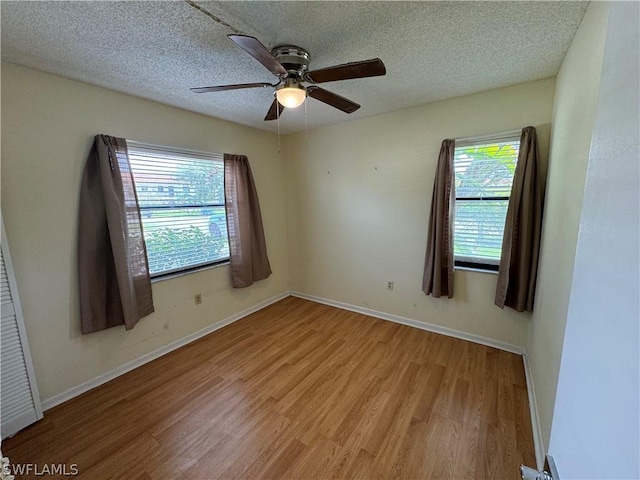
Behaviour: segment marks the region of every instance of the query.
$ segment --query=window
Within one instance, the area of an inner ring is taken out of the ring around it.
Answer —
[[[504,227],[509,200],[519,149],[519,135],[456,142],[454,161],[456,200],[454,218],[454,243],[455,265],[497,271],[500,260]]]
[[[224,198],[224,164],[222,155],[160,147],[127,141],[131,167],[136,184],[136,188],[141,214],[150,272],[152,278],[182,271],[192,270],[206,266],[227,261],[229,257],[229,249]]]

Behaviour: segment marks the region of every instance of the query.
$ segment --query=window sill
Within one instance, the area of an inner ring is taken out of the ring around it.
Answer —
[[[229,260],[222,262],[211,265],[207,265],[197,269],[187,271],[183,271],[177,272],[167,275],[154,278],[150,279],[152,284],[161,282],[167,280],[175,279],[175,278],[197,273],[216,268],[230,265],[230,261]]]
[[[491,270],[479,268],[466,267],[460,266],[455,266],[454,269],[455,270],[469,271],[481,273],[485,273],[497,275],[498,271]]]

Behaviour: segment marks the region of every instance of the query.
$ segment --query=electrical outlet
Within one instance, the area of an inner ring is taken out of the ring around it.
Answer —
[[[198,305],[202,303],[202,297],[200,293],[196,294],[195,293],[194,298],[195,304]]]
[[[387,289],[389,290],[393,290],[394,286],[394,282],[392,281],[387,281]]]

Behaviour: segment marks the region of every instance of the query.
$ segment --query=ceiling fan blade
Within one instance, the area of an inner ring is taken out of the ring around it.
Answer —
[[[203,93],[223,91],[230,90],[243,89],[263,87],[263,88],[270,87],[274,87],[276,86],[269,83],[250,83],[248,84],[236,84],[217,86],[203,87],[191,88],[190,91],[197,93]]]
[[[285,109],[285,107],[280,104],[277,100],[278,99],[274,99],[273,103],[272,103],[268,112],[264,119],[264,121],[269,121],[277,119],[282,113]]]
[[[307,90],[308,95],[316,99],[342,111],[349,114],[359,109],[360,105],[346,98],[318,87],[310,86]]]
[[[285,69],[262,43],[254,37],[245,35],[230,34],[228,37],[267,68],[271,72],[276,75],[285,75],[288,73]]]
[[[383,62],[379,58],[374,59],[348,63],[311,71],[306,74],[306,79],[313,83],[320,83],[343,80],[369,77],[386,75],[386,68]]]

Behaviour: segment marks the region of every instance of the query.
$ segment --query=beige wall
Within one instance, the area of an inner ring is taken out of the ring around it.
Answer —
[[[455,298],[451,300],[426,297],[421,290],[428,220],[436,162],[442,139],[496,133],[533,125],[538,128],[543,155],[546,161],[554,90],[554,78],[436,103],[310,131],[307,146],[304,133],[288,136],[284,143],[287,167],[288,210],[291,280],[291,289],[306,293],[446,327],[524,347],[531,316],[508,309],[501,310],[493,304],[497,275],[460,270],[455,273]],[[386,290],[387,279],[395,282],[394,291]]]
[[[178,339],[287,290],[289,273],[287,250],[284,165],[274,135],[55,76],[2,63],[2,210],[16,273],[41,398],[47,399]],[[123,326],[84,336],[80,335],[75,252],[80,176],[93,138],[98,132],[151,143],[209,151],[247,154],[250,160],[260,198],[273,276],[246,289],[233,290],[230,285],[228,266],[224,266],[153,284],[156,313],[141,320],[134,330],[125,333]],[[193,294],[202,293],[203,305],[194,306]]]
[[[592,2],[570,47],[557,78],[552,127],[548,182],[544,210],[542,246],[535,304],[532,325],[527,344],[530,360],[544,445],[548,447],[570,293],[578,232],[592,131],[594,123],[607,23],[607,4],[602,2]]]
[[[562,479],[640,479],[640,303],[637,298],[640,287],[640,216],[637,209],[640,204],[640,40],[640,2],[610,2],[609,15],[595,119],[592,135],[571,289],[553,417],[549,452],[556,460]]]

